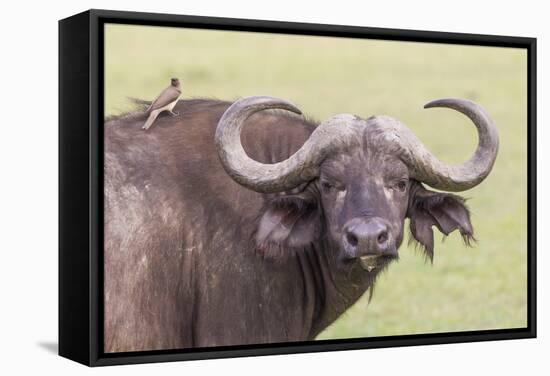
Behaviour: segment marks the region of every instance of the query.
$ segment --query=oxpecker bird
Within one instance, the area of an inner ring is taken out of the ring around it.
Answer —
[[[160,94],[151,104],[146,111],[149,115],[148,119],[143,126],[142,129],[146,130],[150,128],[160,113],[164,111],[169,111],[173,116],[177,116],[179,114],[173,110],[181,94],[181,86],[179,80],[176,78],[171,78],[171,85],[164,89]]]

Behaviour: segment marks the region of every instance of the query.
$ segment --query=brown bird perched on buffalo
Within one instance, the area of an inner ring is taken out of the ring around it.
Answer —
[[[181,94],[181,86],[178,78],[171,78],[171,85],[164,89],[159,95],[151,104],[146,111],[149,115],[148,119],[142,127],[142,129],[146,130],[150,128],[160,113],[164,111],[169,111],[173,116],[177,116],[179,114],[173,110]]]

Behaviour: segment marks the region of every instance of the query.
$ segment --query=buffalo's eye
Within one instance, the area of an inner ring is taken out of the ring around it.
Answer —
[[[322,181],[321,184],[322,187],[325,192],[327,192],[333,189],[334,187],[335,186],[331,183],[327,181]]]
[[[408,180],[404,179],[402,179],[397,182],[395,186],[396,190],[397,190],[400,192],[405,192],[408,186]]]
[[[333,191],[333,190],[337,190],[341,191],[345,189],[343,185],[338,183],[333,182],[326,180],[322,180],[321,183],[322,190],[326,193],[329,193]]]

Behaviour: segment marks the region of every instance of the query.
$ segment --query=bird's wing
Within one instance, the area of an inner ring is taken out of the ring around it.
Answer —
[[[152,102],[148,109],[150,111],[158,109],[164,107],[170,103],[171,103],[178,99],[181,94],[180,90],[172,86],[169,86],[161,92],[159,96]]]

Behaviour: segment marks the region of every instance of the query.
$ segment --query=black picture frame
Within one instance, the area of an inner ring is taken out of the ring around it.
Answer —
[[[345,26],[284,22],[98,10],[90,10],[59,21],[59,355],[89,366],[264,355],[422,345],[527,338],[536,337],[536,39],[534,38]],[[527,50],[528,68],[528,235],[527,328],[503,329],[431,334],[418,334],[362,339],[349,339],[208,348],[117,353],[102,353],[102,323],[103,155],[103,26],[106,22],[139,25],[188,27],[203,29],[230,30],[388,40],[521,48]]]

